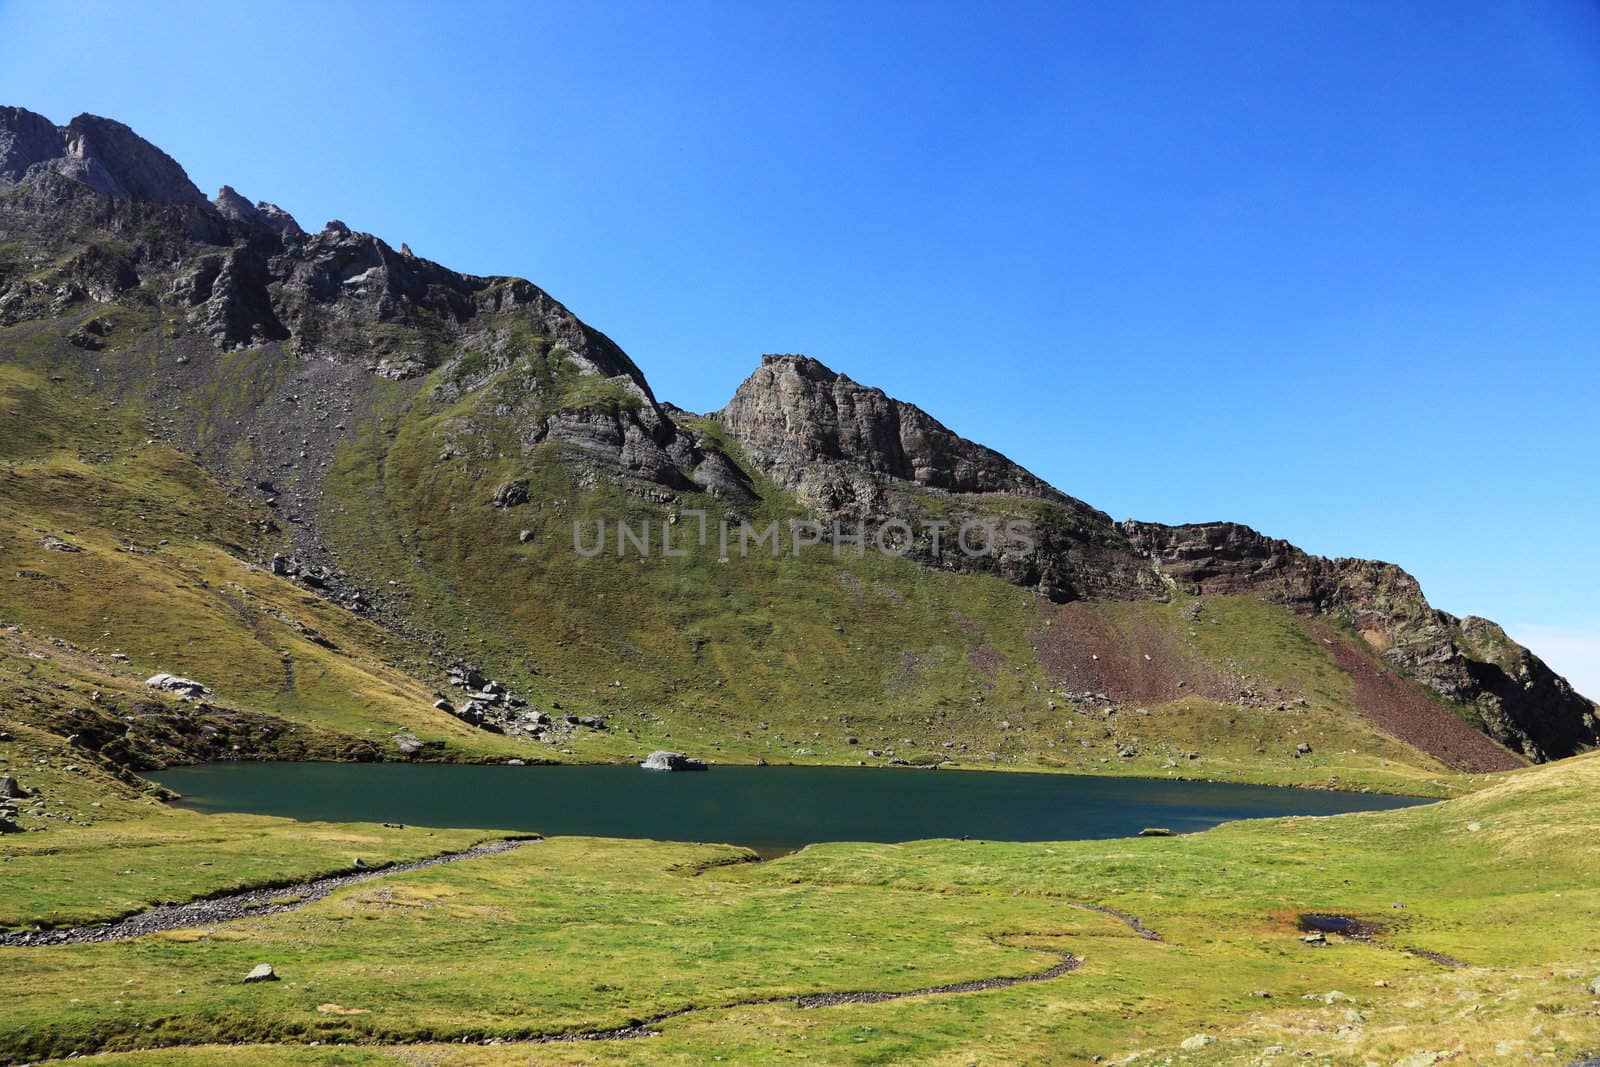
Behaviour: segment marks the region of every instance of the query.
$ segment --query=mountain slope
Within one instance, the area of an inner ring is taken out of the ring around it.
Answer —
[[[48,648],[51,636],[88,650],[110,631],[140,670],[193,671],[235,707],[334,731],[392,759],[403,729],[460,755],[611,759],[674,745],[729,759],[955,762],[1389,785],[1567,755],[1597,743],[1594,707],[1491,623],[1435,612],[1410,576],[1390,564],[1317,558],[1239,526],[1118,523],[920,412],[800,356],[768,357],[720,413],[698,417],[658,401],[628,355],[541,290],[522,279],[464,276],[334,222],[310,234],[282,210],[227,189],[207,202],[170,159],[117,123],[85,116],[64,127],[15,109],[0,110],[0,356],[9,407],[0,534],[23,565],[0,573],[0,616]],[[793,522],[906,535],[897,556],[817,545],[742,554],[718,544],[718,527]],[[281,614],[331,636],[332,649],[292,637],[293,623],[217,608],[195,632],[193,573],[214,586],[232,566]],[[522,726],[502,705],[487,707],[488,725],[430,707],[436,687],[459,712],[467,696],[445,676],[450,666],[483,668],[553,723]],[[346,697],[296,699],[282,679],[286,655],[321,660]],[[962,525],[1022,523],[1031,535],[972,555],[958,548]],[[130,537],[177,561],[162,579],[120,544]],[[650,537],[651,551],[618,543],[618,522]],[[41,550],[45,538],[84,542],[86,553]],[[612,537],[592,558],[575,550],[605,528]]]

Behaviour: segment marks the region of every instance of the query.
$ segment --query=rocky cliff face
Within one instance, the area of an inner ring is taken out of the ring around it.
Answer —
[[[1125,599],[1160,595],[1160,582],[1107,515],[1051,486],[999,453],[959,436],[919,408],[830,370],[816,359],[795,355],[769,355],[716,416],[752,464],[825,518],[862,523],[870,530],[892,520],[909,521],[919,532],[910,554],[932,566],[993,572],[1057,601],[1101,596]],[[1010,517],[1029,523],[1033,544],[1012,546],[995,556],[971,557],[952,545],[964,522],[999,527]],[[936,519],[949,525],[939,540],[926,530],[926,522]]]
[[[718,417],[757,464],[796,492],[804,502],[831,511],[872,510],[882,499],[875,484],[857,479],[861,474],[954,493],[1009,493],[1069,504],[1109,522],[1109,518],[1066,496],[995,451],[960,437],[917,407],[888,397],[881,390],[861,385],[806,356],[767,355],[757,371],[740,386]]]
[[[768,356],[721,411],[702,420],[657,401],[639,369],[618,346],[539,288],[519,278],[465,276],[333,221],[311,234],[274,204],[250,201],[228,186],[208,201],[172,159],[117,122],[85,115],[62,127],[22,109],[0,108],[0,328],[68,322],[85,370],[101,380],[107,336],[133,331],[135,358],[104,387],[135,391],[152,412],[152,429],[186,446],[223,481],[273,501],[297,550],[315,565],[324,548],[318,524],[329,458],[357,432],[402,410],[439,423],[440,463],[491,468],[513,450],[529,465],[560,457],[587,487],[607,481],[664,508],[696,493],[744,506],[762,475],[820,518],[880,527],[893,519],[942,524],[1028,522],[1032,542],[974,560],[921,533],[908,555],[933,568],[988,571],[1054,601],[1240,595],[1267,599],[1351,625],[1378,656],[1447,699],[1476,710],[1491,736],[1537,760],[1600,742],[1593,706],[1491,623],[1436,612],[1408,573],[1386,563],[1318,558],[1233,523],[1169,526],[1113,520],[993,451],[957,435],[926,413],[802,356]],[[340,577],[331,558],[318,580]]]
[[[1474,618],[1461,619],[1430,607],[1416,579],[1394,564],[1358,559],[1329,559],[1310,555],[1292,545],[1230,522],[1172,526],[1128,521],[1121,525],[1132,541],[1179,590],[1190,595],[1248,595],[1282,603],[1302,613],[1336,616],[1353,627],[1376,653],[1442,697],[1477,709],[1489,734],[1504,745],[1535,760],[1571,753],[1600,741],[1594,706],[1491,621]]]

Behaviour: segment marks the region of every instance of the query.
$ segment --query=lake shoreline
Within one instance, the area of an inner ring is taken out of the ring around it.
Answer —
[[[921,764],[905,764],[817,761],[813,762],[784,761],[772,762],[720,761],[710,757],[695,757],[704,760],[709,771],[725,768],[755,769],[798,768],[829,768],[907,772],[930,771],[1063,777],[1116,781],[1138,781],[1259,786],[1263,788],[1317,791],[1341,794],[1384,796],[1436,801],[1466,795],[1488,786],[1497,775],[1478,775],[1459,772],[1440,776],[1435,792],[1383,788],[1369,783],[1279,781],[1187,773],[1167,775],[1122,771],[1100,772],[1085,769],[1032,764],[982,766],[955,761]],[[155,784],[157,776],[172,770],[210,765],[311,764],[334,766],[414,766],[554,768],[559,767],[638,767],[632,759],[561,759],[452,754],[447,758],[355,760],[325,759],[288,760],[256,755],[173,763],[132,773]],[[1418,788],[1433,783],[1432,779],[1408,784]]]
[[[748,848],[768,858],[826,841],[899,842],[934,839],[1058,841],[1132,837],[1153,826],[1185,834],[1240,819],[1327,815],[1415,806],[1437,798],[1144,777],[1023,772],[893,776],[871,773],[882,768],[804,765],[760,767],[724,765],[700,775],[650,773],[625,763],[547,765],[224,761],[158,771],[153,777],[163,788],[180,794],[176,805],[191,811],[244,813],[323,822],[384,822],[556,835],[675,841],[717,841]]]

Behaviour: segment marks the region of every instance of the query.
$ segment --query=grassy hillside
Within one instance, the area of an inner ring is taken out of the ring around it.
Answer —
[[[387,387],[327,461],[319,520],[335,564],[363,578],[384,609],[364,618],[262,566],[274,551],[293,551],[295,526],[255,495],[226,489],[153,430],[179,418],[147,395],[139,365],[155,336],[124,319],[126,351],[108,350],[80,363],[62,355],[69,323],[2,330],[0,512],[0,623],[9,626],[0,672],[29,697],[6,720],[100,749],[129,715],[151,728],[103,758],[137,766],[220,755],[395,759],[403,732],[428,744],[424,758],[631,759],[663,746],[722,761],[910,763],[1192,777],[1435,793],[1464,789],[1448,765],[1374,727],[1331,643],[1373,661],[1353,633],[1321,629],[1281,607],[1241,598],[1055,606],[997,578],[820,546],[793,553],[719,551],[718,520],[784,523],[805,513],[779,488],[747,469],[754,497],[739,499],[686,491],[663,503],[601,478],[568,445],[515,446],[514,421],[500,411],[508,368],[480,373],[465,392],[453,386],[465,371],[452,363],[416,387]],[[561,731],[543,745],[474,729],[430,707],[445,664],[467,659],[552,714],[600,714],[608,728]],[[212,688],[215,715],[143,688],[143,679],[161,670],[194,678]],[[659,542],[666,522],[681,557],[615,551],[619,521]],[[227,396],[253,395],[249,383],[276,364],[259,360],[233,363]],[[517,478],[529,483],[529,504],[496,508],[491,490]],[[607,551],[589,560],[574,552],[574,522],[591,539],[607,523]],[[741,462],[712,420],[694,424],[706,446]],[[133,383],[115,394],[93,384],[113,366]],[[220,743],[195,725],[210,715],[227,737]],[[222,426],[230,401],[202,393]],[[190,743],[173,739],[175,718],[189,724]],[[707,512],[707,544],[699,545],[697,508]]]

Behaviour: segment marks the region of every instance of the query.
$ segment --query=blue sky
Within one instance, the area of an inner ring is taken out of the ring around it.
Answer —
[[[1415,572],[1438,607],[1496,618],[1600,695],[1600,500],[1594,430],[1600,392],[1600,6],[1574,2],[996,4],[484,4],[64,5],[0,0],[0,100],[65,120],[84,110],[119,118],[172,153],[208,193],[224,182],[289,209],[309,228],[335,217],[461,270],[529,276],[630,350],[661,397],[700,411],[718,408],[764,352],[803,352],[912,402],[1119,518],[1242,521],[1320,553],[1388,558]]]

